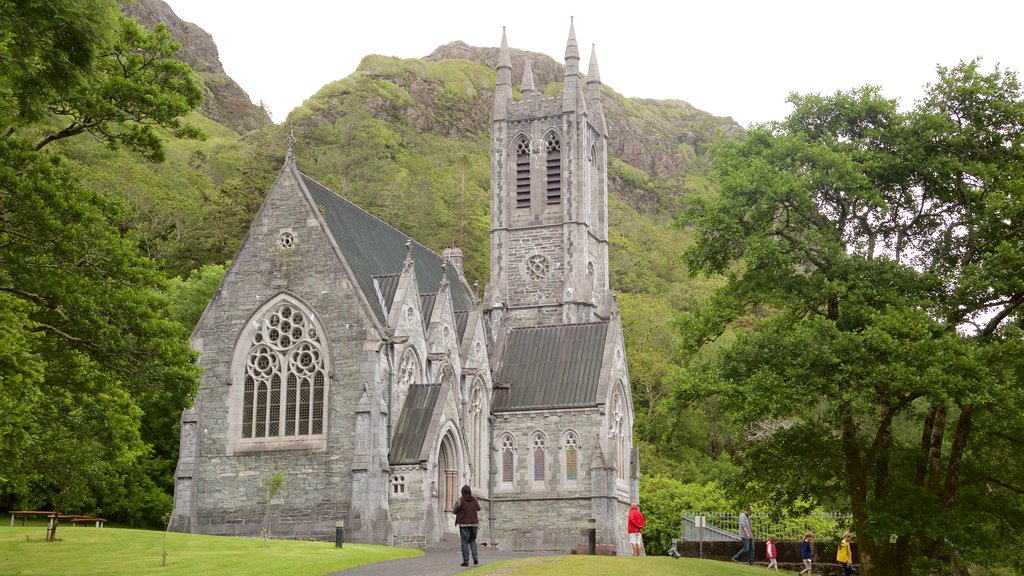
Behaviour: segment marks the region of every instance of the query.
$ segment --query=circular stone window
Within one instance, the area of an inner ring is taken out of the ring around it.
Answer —
[[[279,246],[284,249],[289,249],[293,247],[295,242],[294,235],[290,232],[285,231],[281,233],[278,240]]]
[[[541,255],[533,255],[528,258],[526,262],[526,270],[528,277],[532,280],[540,280],[544,278],[548,275],[550,267],[548,259]]]

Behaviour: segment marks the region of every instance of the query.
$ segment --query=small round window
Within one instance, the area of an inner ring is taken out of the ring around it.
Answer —
[[[526,270],[528,277],[532,280],[540,280],[548,276],[550,265],[548,259],[542,255],[537,254],[529,257],[526,263]]]
[[[280,247],[284,249],[289,249],[293,247],[295,242],[294,235],[290,232],[285,231],[280,234],[278,241]]]

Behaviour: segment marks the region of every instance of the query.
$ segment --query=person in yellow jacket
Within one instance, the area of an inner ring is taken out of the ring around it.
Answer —
[[[845,532],[839,544],[836,559],[844,568],[844,576],[849,576],[853,574],[852,557],[852,553],[850,545],[851,533],[849,532]]]

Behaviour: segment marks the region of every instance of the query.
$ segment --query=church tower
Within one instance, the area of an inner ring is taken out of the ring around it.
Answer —
[[[609,290],[608,265],[607,180],[607,131],[600,97],[601,89],[596,53],[592,52],[587,77],[580,77],[579,54],[574,28],[571,22],[565,55],[564,85],[560,96],[547,98],[535,88],[530,61],[524,62],[519,101],[514,98],[512,62],[504,30],[497,65],[497,80],[492,114],[491,161],[491,224],[490,237],[491,273],[484,300],[493,330],[510,327],[581,323],[607,319],[614,305]]]

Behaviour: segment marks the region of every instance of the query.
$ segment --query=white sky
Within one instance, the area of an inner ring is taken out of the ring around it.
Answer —
[[[790,109],[784,100],[790,92],[833,92],[867,84],[881,85],[884,94],[909,105],[922,94],[922,85],[935,80],[935,67],[982,56],[985,71],[997,64],[1018,72],[1024,71],[1024,44],[1019,33],[1024,17],[1024,2],[1017,0],[861,0],[840,2],[825,0],[656,0],[546,0],[335,1],[319,0],[166,0],[180,18],[198,25],[214,37],[226,72],[257,102],[267,102],[277,123],[324,85],[352,74],[365,54],[378,54],[408,58],[425,57],[439,45],[458,40],[474,46],[498,46],[505,25],[510,47],[545,53],[562,63],[571,15],[574,19],[584,73],[589,61],[591,44],[596,44],[602,81],[624,96],[659,99],[679,99],[718,116],[731,116],[742,125],[784,118]]]

